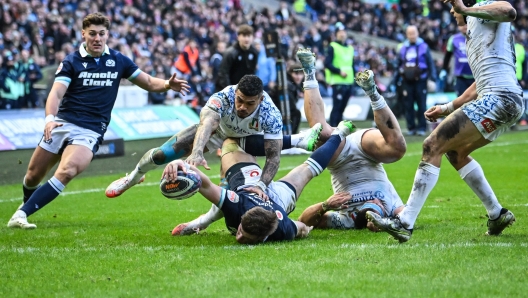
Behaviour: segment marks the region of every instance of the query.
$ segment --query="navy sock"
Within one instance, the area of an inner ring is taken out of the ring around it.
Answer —
[[[313,152],[306,162],[310,167],[315,176],[320,174],[328,165],[333,155],[338,148],[342,140],[340,136],[336,134],[331,136],[325,143]]]
[[[52,201],[61,193],[65,186],[53,176],[51,179],[36,190],[34,192],[29,199],[24,205],[21,210],[25,212],[28,217]]]
[[[32,195],[39,187],[40,186],[38,186],[34,188],[29,188],[24,185],[23,186],[23,202],[26,203]]]
[[[253,156],[265,156],[264,143],[264,135],[251,135],[246,137],[245,138],[244,151],[249,154]],[[291,146],[291,135],[283,135],[283,144],[281,150],[293,148]]]

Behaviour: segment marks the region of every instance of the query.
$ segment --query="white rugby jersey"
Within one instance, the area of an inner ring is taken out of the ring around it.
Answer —
[[[495,21],[485,20],[475,17],[467,16],[467,36],[466,49],[469,63],[475,77],[477,92],[480,96],[483,93],[507,93],[522,94],[522,89],[517,80],[516,75],[514,40],[510,22],[504,22],[500,23]],[[475,4],[474,7],[489,5],[495,1],[486,1]]]
[[[256,134],[264,134],[264,139],[282,139],[282,115],[267,93],[263,91],[264,99],[256,110],[252,114],[245,118],[241,118],[237,116],[235,108],[235,92],[238,85],[231,85],[212,95],[206,103],[205,108],[209,108],[220,114],[221,118],[218,130],[226,137],[243,137]]]
[[[334,193],[343,192],[349,192],[352,196],[349,206],[361,205],[365,202],[371,200],[376,199],[380,200],[389,214],[401,205],[401,200],[389,179],[381,163],[377,162],[363,152],[361,145],[361,140],[363,135],[367,130],[359,130],[347,136],[345,145],[342,151],[336,160],[328,165],[328,169],[331,174],[331,180]]]

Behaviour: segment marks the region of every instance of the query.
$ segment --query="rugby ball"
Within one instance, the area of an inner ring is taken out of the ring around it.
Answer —
[[[160,190],[162,194],[166,197],[170,199],[176,200],[180,200],[188,198],[195,194],[199,189],[201,187],[202,181],[198,173],[191,170],[187,170],[187,175],[182,171],[178,171],[177,174],[178,175],[176,181],[169,181],[163,178],[160,183]]]

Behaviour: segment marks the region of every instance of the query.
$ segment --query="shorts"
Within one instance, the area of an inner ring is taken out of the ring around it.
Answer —
[[[225,177],[229,185],[229,189],[235,192],[246,187],[255,186],[261,177],[262,171],[258,164],[245,162],[243,163],[239,163],[234,165],[226,171]],[[278,204],[289,214],[295,209],[297,199],[294,187],[288,182],[280,180],[276,182],[272,181],[268,186],[266,193],[269,197],[272,200]]]
[[[67,145],[79,145],[87,147],[95,154],[99,148],[99,142],[102,141],[102,136],[94,131],[80,127],[61,119],[56,119],[54,121],[63,125],[55,128],[51,132],[51,140],[44,140],[44,135],[38,145],[45,150],[55,154],[62,154]]]
[[[472,122],[480,132],[484,138],[490,141],[494,141],[499,136],[506,131],[520,119],[524,112],[524,101],[521,95],[509,93],[487,93],[477,98],[477,99],[462,106],[462,110]]]

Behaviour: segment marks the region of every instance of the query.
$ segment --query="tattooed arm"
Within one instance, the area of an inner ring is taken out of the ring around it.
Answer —
[[[263,170],[260,182],[263,182],[267,186],[272,181],[278,170],[280,162],[280,153],[282,146],[282,139],[264,139],[264,148],[266,157],[266,161]]]
[[[221,119],[219,113],[205,106],[200,113],[200,121],[195,137],[193,145],[193,149],[191,155],[187,158],[186,162],[191,165],[196,166],[201,165],[208,170],[210,169],[203,155],[205,146],[209,140],[212,134],[218,127]]]

